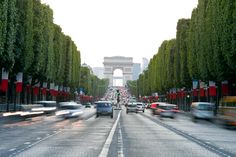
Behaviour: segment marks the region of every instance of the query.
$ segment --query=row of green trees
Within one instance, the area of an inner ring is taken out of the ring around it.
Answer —
[[[157,53],[150,61],[147,71],[140,75],[137,81],[137,94],[146,95],[156,92],[164,93],[171,88],[183,88],[181,87],[191,88],[193,79],[196,79],[206,81],[212,80],[219,83],[225,80],[235,80],[236,72],[236,10],[236,0],[221,0],[217,1],[213,0],[199,0],[198,6],[193,10],[191,19],[181,19],[178,21],[176,39],[169,40],[162,43]]]
[[[11,77],[15,76],[19,72],[24,72],[24,80],[26,81],[28,76],[41,81],[54,82],[60,85],[75,87],[79,83],[80,61],[80,53],[72,39],[64,34],[59,26],[53,23],[53,11],[47,5],[43,4],[38,0],[2,0],[0,4],[0,59],[1,57],[0,67],[3,67],[10,72]]]
[[[81,78],[80,87],[83,92],[83,94],[88,95],[96,96],[101,97],[106,91],[109,84],[109,80],[107,79],[100,79],[96,76],[92,74],[89,68],[87,67],[82,66],[81,69]]]
[[[70,87],[72,93],[74,92],[79,88],[81,83],[81,88],[85,88],[87,92],[86,94],[93,95],[102,95],[105,91],[106,87],[108,86],[106,80],[101,80],[89,73],[85,75],[86,71],[81,66],[80,52],[71,38],[63,33],[61,27],[53,23],[53,11],[48,5],[42,4],[40,0],[0,0],[0,69],[3,68],[9,72],[9,98],[14,94],[14,84],[16,80],[16,74],[19,72],[23,72],[23,78],[24,86],[30,83],[34,85],[41,81],[41,87],[43,82],[48,82],[48,89],[49,87],[49,83],[54,83],[59,86]],[[87,85],[83,84],[87,81]]]

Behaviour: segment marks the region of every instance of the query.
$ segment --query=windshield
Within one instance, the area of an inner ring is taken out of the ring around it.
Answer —
[[[70,105],[72,106],[68,105],[69,106],[64,105],[66,106],[61,106],[60,109],[66,109],[64,110],[69,109],[73,109],[71,110],[76,109],[80,109],[82,107],[80,106],[76,106]]]
[[[159,106],[160,109],[169,110],[175,109],[174,108],[174,106]]]
[[[95,103],[97,106],[97,108],[105,108],[113,106],[109,103]]]
[[[213,105],[205,104],[199,104],[197,108],[199,110],[213,111],[214,110],[214,106]]]
[[[128,104],[128,107],[137,107],[137,105],[135,104]]]

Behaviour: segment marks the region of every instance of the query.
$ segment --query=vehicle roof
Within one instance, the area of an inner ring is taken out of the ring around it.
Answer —
[[[33,103],[56,103],[56,101],[36,101]]]
[[[98,103],[113,103],[110,101],[96,101],[95,104]]]
[[[166,104],[166,102],[152,102],[154,103],[150,103],[153,104]]]
[[[226,97],[222,98],[222,101],[225,102],[236,102],[236,96],[224,96]]]
[[[178,105],[166,103],[162,103],[158,106],[174,106],[174,107]]]
[[[59,102],[60,106],[83,106],[80,104],[75,103],[77,102],[60,102],[60,104]]]
[[[194,102],[191,104],[205,104],[214,105],[214,103],[204,102]]]

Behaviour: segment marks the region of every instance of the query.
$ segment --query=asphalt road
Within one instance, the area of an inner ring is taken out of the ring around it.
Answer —
[[[207,121],[199,121],[196,123],[192,122],[189,116],[179,115],[174,119],[165,118],[161,119],[157,116],[152,116],[148,110],[143,113],[132,113],[126,114],[124,107],[122,110],[115,110],[113,120],[108,116],[95,118],[95,109],[85,109],[85,113],[82,117],[75,119],[60,119],[54,116],[43,116],[37,117],[24,121],[19,121],[0,124],[0,157],[8,157],[12,156],[23,157],[99,157],[158,157],[198,157],[225,156],[230,157],[236,156],[236,131],[225,129],[217,125]]]

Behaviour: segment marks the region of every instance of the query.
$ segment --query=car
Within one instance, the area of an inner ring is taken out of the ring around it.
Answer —
[[[213,120],[214,116],[215,105],[214,103],[204,102],[193,102],[191,105],[191,111],[192,119],[195,123],[197,119]]]
[[[220,124],[227,128],[235,128],[236,126],[236,96],[226,96],[221,99],[217,114],[216,118]]]
[[[97,101],[99,102],[95,102],[96,108],[96,117],[103,116],[101,115],[107,116],[111,116],[109,117],[113,118],[113,109],[112,102],[108,101]]]
[[[137,106],[137,111],[141,111],[144,112],[145,111],[145,107],[143,103],[141,102],[136,102]]]
[[[73,118],[81,116],[83,113],[83,109],[82,111],[83,106],[80,104],[75,103],[77,102],[63,102],[59,103],[59,111],[56,112],[56,115],[60,117],[67,118]]]
[[[164,102],[154,102],[150,104],[150,108],[152,112],[153,115],[157,115],[158,114],[157,109],[159,105],[163,105],[167,103]]]
[[[126,110],[127,115],[129,112],[136,112],[137,114],[137,104],[135,103],[128,103]]]
[[[92,104],[90,103],[86,103],[82,105],[86,106],[84,107],[87,108],[92,108]]]
[[[164,103],[160,104],[159,105],[157,108],[156,113],[157,114],[161,117],[164,117],[175,118],[177,111],[178,113],[177,109],[177,105],[173,104]]]
[[[34,102],[33,103],[33,104],[42,105],[42,107],[38,108],[32,108],[32,111],[41,111],[47,114],[54,114],[56,112],[57,108],[57,102],[55,101],[36,101]]]

